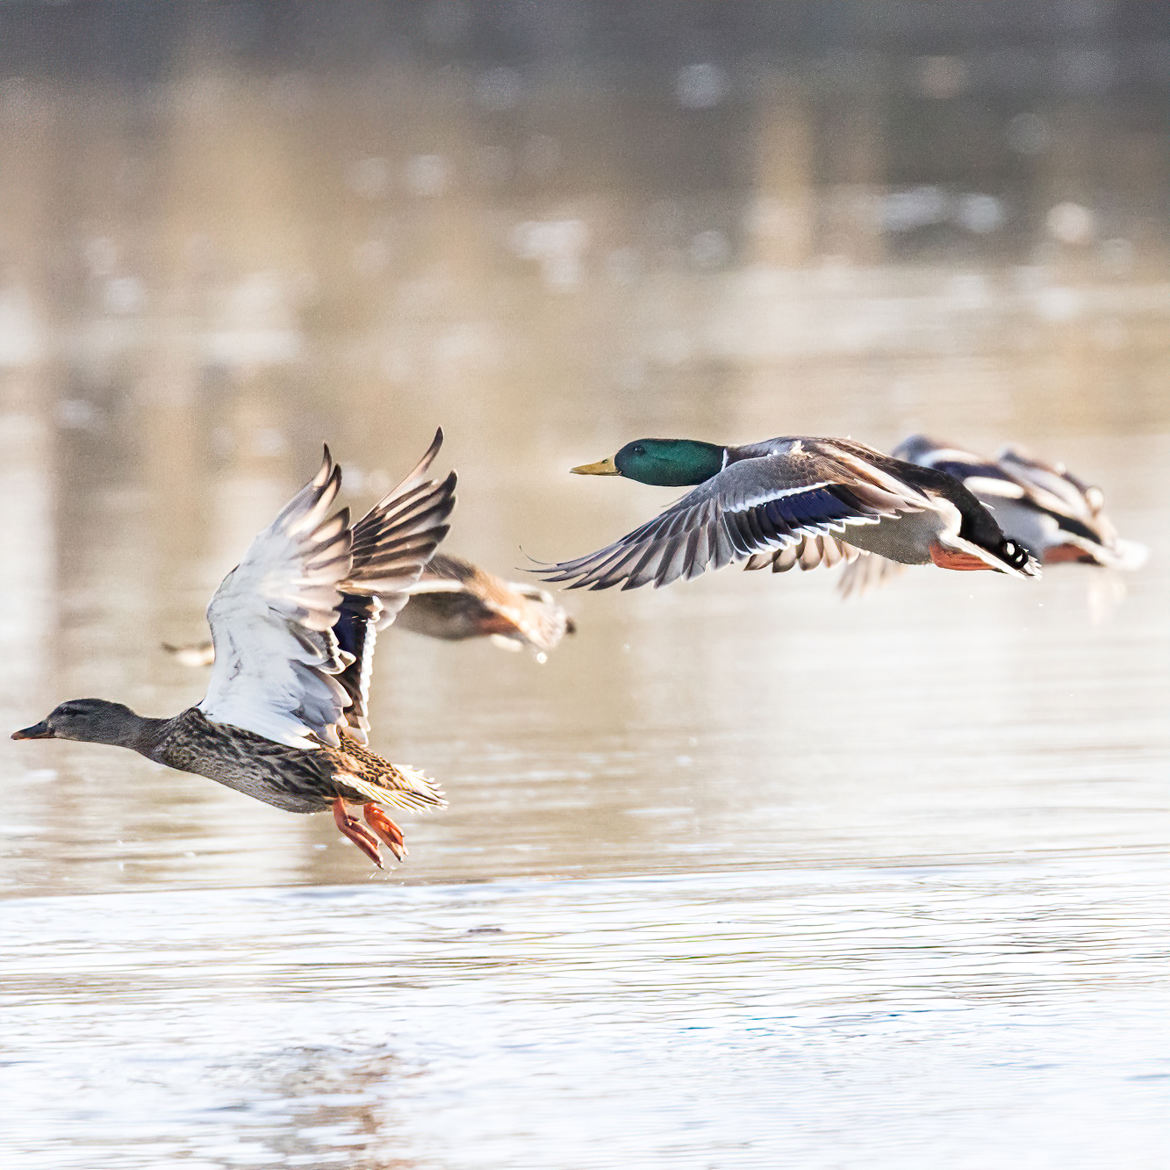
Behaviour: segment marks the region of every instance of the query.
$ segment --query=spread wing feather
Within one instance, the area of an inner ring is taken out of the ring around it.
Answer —
[[[928,499],[913,487],[902,483],[869,464],[860,445],[826,453],[812,441],[773,440],[770,444],[755,445],[749,457],[736,460],[655,517],[603,549],[539,569],[548,581],[567,583],[568,588],[604,589],[621,583],[623,590],[651,584],[657,587],[760,554],[790,549],[804,538],[840,535],[853,525],[868,524],[928,506]]]
[[[339,490],[341,474],[326,446],[320,470],[252,543],[240,564],[224,579],[207,609],[215,656],[206,696],[199,707],[209,719],[245,728],[280,743],[310,748],[320,742],[337,745],[340,731],[365,742],[365,713],[375,630],[392,621],[447,528],[444,522],[454,505],[454,472],[439,485],[423,477],[443,438],[439,431],[429,450],[410,475],[351,530],[347,508],[329,515]]]
[[[352,558],[348,511],[329,514],[340,487],[340,472],[326,448],[317,475],[292,498],[268,528],[255,537],[242,562],[225,577],[206,610],[216,654],[207,693],[200,707],[208,718],[248,729],[278,742],[310,747],[309,734],[326,735],[340,717],[346,694],[334,677],[347,665],[332,630],[341,598],[340,582],[348,575]]]
[[[407,476],[353,527],[352,567],[344,586],[345,594],[334,629],[343,648],[353,657],[337,678],[349,700],[343,715],[348,735],[363,744],[368,742],[368,695],[377,632],[392,623],[411,597],[411,591],[448,530],[447,520],[454,506],[455,472],[439,483],[424,478],[443,440],[440,429],[428,451]]]

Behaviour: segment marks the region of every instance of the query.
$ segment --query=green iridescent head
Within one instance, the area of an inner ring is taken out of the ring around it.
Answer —
[[[624,446],[611,458],[595,463],[571,468],[574,474],[621,475],[643,483],[658,486],[687,486],[700,484],[717,474],[725,464],[726,448],[714,444],[686,439],[646,439],[633,440]]]

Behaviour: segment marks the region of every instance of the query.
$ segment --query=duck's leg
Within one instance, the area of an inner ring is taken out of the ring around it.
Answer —
[[[398,825],[391,819],[379,805],[371,802],[363,805],[363,813],[366,820],[380,839],[388,846],[398,861],[402,862],[407,852],[402,831]]]
[[[338,796],[331,804],[335,823],[340,831],[363,851],[379,869],[383,867],[378,841],[357,819],[349,814],[344,800]]]

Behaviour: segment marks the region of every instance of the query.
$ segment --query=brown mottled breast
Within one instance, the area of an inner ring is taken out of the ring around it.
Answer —
[[[326,808],[336,794],[333,778],[333,760],[327,751],[298,748],[280,744],[245,729],[210,721],[194,706],[166,723],[153,748],[145,755],[175,769],[204,776],[263,802],[291,812],[310,813]]]

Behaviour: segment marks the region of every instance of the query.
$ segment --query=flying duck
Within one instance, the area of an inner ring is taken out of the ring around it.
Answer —
[[[60,738],[122,746],[175,769],[205,776],[278,808],[301,814],[331,809],[338,829],[381,868],[380,841],[401,861],[405,851],[402,831],[386,813],[386,805],[422,810],[444,806],[441,789],[420,771],[388,762],[368,748],[367,704],[376,631],[389,625],[408,600],[409,592],[444,536],[454,503],[455,472],[438,483],[426,476],[443,440],[441,429],[414,470],[352,527],[348,509],[333,510],[342,477],[326,446],[319,471],[253,541],[240,564],[224,578],[206,610],[215,649],[215,661],[204,700],[170,718],[144,718],[122,704],[89,697],[60,703],[43,721],[12,733],[16,740]]]
[[[727,446],[687,439],[640,439],[626,444],[611,458],[571,469],[576,474],[619,475],[655,486],[698,486],[655,517],[599,551],[537,569],[546,579],[576,588],[661,586],[742,560],[754,568],[803,555],[817,562],[847,559],[863,552],[905,564],[929,564],[952,570],[991,570],[1023,578],[1036,576],[1039,565],[1024,547],[1005,536],[994,518],[972,493],[949,474],[895,458],[851,439],[803,437],[778,437],[744,446]]]

